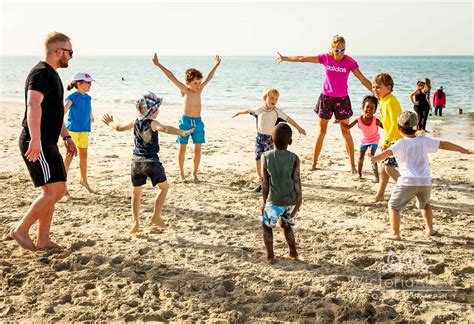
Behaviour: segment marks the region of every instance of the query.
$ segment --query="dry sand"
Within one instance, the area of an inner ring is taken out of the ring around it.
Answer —
[[[203,146],[201,184],[178,182],[177,149],[174,136],[161,135],[161,158],[169,177],[170,189],[162,217],[169,228],[161,232],[148,224],[156,193],[149,183],[145,186],[142,209],[142,231],[134,237],[127,233],[132,221],[130,205],[130,160],[133,137],[130,133],[113,132],[100,122],[95,124],[90,142],[89,181],[98,194],[89,194],[79,185],[78,160],[73,160],[68,186],[72,197],[63,199],[56,205],[51,236],[67,249],[33,253],[22,251],[7,233],[25,213],[40,191],[34,189],[19,153],[18,141],[23,108],[20,104],[2,103],[0,111],[1,153],[0,157],[2,189],[0,196],[1,273],[0,318],[5,321],[79,321],[100,320],[171,321],[226,320],[232,322],[322,320],[384,321],[388,320],[473,321],[473,188],[472,157],[442,150],[431,156],[433,183],[432,199],[435,227],[442,235],[430,238],[423,237],[423,221],[412,202],[402,214],[402,233],[404,240],[398,243],[378,238],[388,225],[386,203],[373,203],[371,199],[376,189],[368,162],[364,165],[365,179],[361,181],[351,177],[339,130],[332,124],[325,141],[318,171],[309,172],[316,125],[307,125],[308,137],[294,135],[294,142],[290,149],[299,155],[302,163],[303,203],[295,230],[298,250],[303,260],[295,262],[284,259],[287,249],[281,229],[275,231],[274,240],[277,263],[269,266],[260,260],[264,253],[259,212],[262,196],[249,190],[255,183],[253,144],[255,133],[253,117],[239,121],[205,119],[208,143]],[[177,119],[165,115],[161,120],[167,124],[177,125]],[[190,173],[192,162],[189,149],[185,165]],[[472,149],[472,140],[460,142],[461,137],[456,141]],[[125,115],[115,113],[116,119],[126,121]],[[30,233],[36,238],[36,225]],[[356,129],[353,133],[357,143],[358,133]]]

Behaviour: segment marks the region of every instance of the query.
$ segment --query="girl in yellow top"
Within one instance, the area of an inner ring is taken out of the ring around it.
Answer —
[[[380,119],[385,130],[384,143],[382,147],[382,151],[388,149],[393,144],[403,137],[398,132],[398,118],[402,111],[402,109],[396,97],[392,94],[394,83],[390,75],[386,73],[378,73],[373,79],[372,83],[374,95],[380,100]],[[396,181],[400,175],[396,167],[398,166],[395,158],[391,157],[383,161],[383,163],[380,169],[380,179],[378,191],[375,197],[375,201],[384,201],[384,193],[390,177]]]

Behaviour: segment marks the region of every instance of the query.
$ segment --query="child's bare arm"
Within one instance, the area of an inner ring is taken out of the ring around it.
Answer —
[[[269,176],[266,165],[265,159],[262,155],[262,194],[263,200],[262,211],[262,215],[266,204],[266,203],[269,193]]]
[[[69,99],[68,99],[65,104],[64,107],[64,114],[66,114],[67,113],[69,109],[72,104],[72,101]]]
[[[131,123],[125,124],[121,124],[113,121],[113,115],[105,114],[102,119],[103,122],[107,125],[113,129],[117,131],[125,131],[133,128],[134,126],[134,121],[129,122]]]
[[[185,85],[178,80],[171,71],[170,71],[162,65],[159,62],[157,54],[155,53],[153,58],[152,60],[154,65],[161,69],[162,71],[168,79],[174,83],[181,91],[185,92],[187,89],[186,85]]]
[[[343,128],[347,129],[351,129],[353,126],[357,124],[357,119],[353,121],[349,124],[343,123],[341,123],[341,120],[337,120],[337,119],[333,122],[336,124],[340,124]]]
[[[90,117],[91,122],[95,122],[95,121],[92,108],[91,106]]]
[[[291,118],[290,119],[289,117],[287,122],[298,130],[299,133],[303,135],[306,135],[306,131],[301,127],[300,127],[298,123]]]
[[[385,150],[381,153],[377,155],[373,156],[368,155],[370,158],[371,162],[375,163],[376,162],[384,160],[389,157],[393,155],[393,151],[389,149],[388,149],[386,150]]]
[[[215,64],[214,66],[208,74],[204,82],[202,83],[201,88],[201,89],[205,87],[213,77],[216,70],[219,66],[221,62],[221,57],[220,59],[219,55],[216,55],[215,60]]]
[[[376,125],[381,128],[383,129],[383,125],[380,120],[376,118]]]
[[[473,153],[472,150],[469,150],[462,147],[453,143],[446,141],[440,141],[440,143],[439,148],[445,150],[454,151],[459,152],[465,154],[471,154]]]
[[[295,163],[293,174],[293,178],[295,187],[296,195],[296,203],[295,207],[290,216],[290,218],[294,217],[299,210],[300,207],[302,203],[302,190],[300,174],[300,161],[298,157],[297,156]]]
[[[172,126],[164,125],[155,120],[153,120],[151,125],[153,130],[156,131],[162,132],[173,135],[186,136],[187,136],[194,132],[194,128],[191,129],[186,131],[176,128]]]
[[[240,115],[245,114],[250,114],[250,109],[247,109],[245,110],[240,111],[236,113],[231,117],[233,118]]]
[[[284,56],[277,52],[278,55],[275,60],[277,63],[286,62],[295,62],[306,63],[304,62],[313,63],[319,63],[319,61],[318,56]]]

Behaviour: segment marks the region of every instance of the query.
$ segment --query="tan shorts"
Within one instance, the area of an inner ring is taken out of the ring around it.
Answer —
[[[397,184],[393,188],[392,193],[390,199],[388,203],[388,207],[397,211],[399,211],[404,208],[409,201],[415,197],[417,201],[417,209],[425,209],[426,205],[430,203],[431,186],[402,186]]]

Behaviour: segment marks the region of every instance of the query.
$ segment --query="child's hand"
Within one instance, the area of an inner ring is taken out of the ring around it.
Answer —
[[[474,153],[473,151],[468,149],[462,148],[460,151],[460,153],[465,154],[472,154]]]
[[[235,114],[230,118],[232,118],[236,117],[240,115],[241,114],[237,113]]]
[[[278,55],[275,59],[275,62],[279,64],[279,63],[283,62],[283,57],[278,51],[277,54]]]
[[[298,129],[298,130],[301,135],[305,135],[306,137],[306,131],[302,128]]]
[[[110,114],[105,114],[102,119],[103,122],[107,125],[109,125],[112,121],[113,123],[113,116],[109,115]]]
[[[180,136],[189,136],[190,134],[194,132],[194,128],[191,129],[186,131],[183,131],[182,135]]]
[[[154,56],[152,60],[153,64],[157,66],[159,65],[159,61],[158,58],[157,53],[154,53]]]
[[[90,118],[92,123],[96,121],[95,120],[94,116],[90,116],[92,117]]]
[[[219,55],[216,55],[215,60],[215,65],[218,66],[220,65],[221,61],[221,59]]]
[[[341,120],[339,120],[335,119],[334,122],[334,124],[340,124],[341,122]]]

